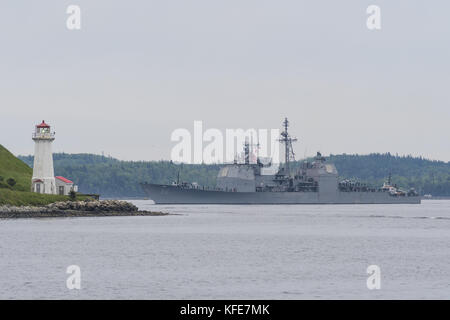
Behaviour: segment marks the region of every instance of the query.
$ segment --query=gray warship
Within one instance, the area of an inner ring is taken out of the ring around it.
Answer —
[[[334,164],[330,163],[318,152],[313,161],[303,161],[299,168],[291,169],[291,162],[295,160],[292,145],[296,140],[288,132],[289,123],[286,117],[283,123],[284,128],[279,139],[284,145],[285,162],[283,166],[274,174],[264,174],[264,169],[271,165],[265,164],[258,158],[251,164],[250,159],[250,144],[246,141],[244,145],[244,162],[224,165],[219,171],[215,188],[202,187],[195,183],[175,182],[171,185],[166,185],[146,183],[141,184],[148,197],[157,204],[406,204],[421,204],[421,198],[415,190],[404,191],[391,184],[390,177],[382,187],[374,188],[356,181],[348,180],[339,181],[338,172]]]

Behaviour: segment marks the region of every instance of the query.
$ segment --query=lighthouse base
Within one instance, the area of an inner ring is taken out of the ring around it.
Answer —
[[[46,194],[57,194],[55,178],[54,177],[42,178],[34,178],[33,176],[32,183],[32,192]]]

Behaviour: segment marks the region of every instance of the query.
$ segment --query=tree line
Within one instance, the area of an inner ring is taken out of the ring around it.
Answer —
[[[91,154],[77,154],[55,153],[54,160],[55,174],[70,179],[79,186],[79,191],[83,193],[93,193],[100,194],[104,197],[146,197],[140,186],[141,182],[168,184],[177,181],[192,182],[211,187],[215,186],[216,177],[221,165],[193,164],[176,164],[170,161],[123,161],[109,157]],[[390,173],[392,174],[392,182],[405,189],[413,187],[421,194],[431,194],[435,196],[450,196],[450,162],[435,161],[417,157],[375,153],[367,155],[330,155],[326,160],[335,164],[337,168],[341,179],[354,179],[377,187],[383,185]],[[33,163],[33,156],[18,156],[31,167]],[[296,161],[292,167],[300,166],[301,161]]]

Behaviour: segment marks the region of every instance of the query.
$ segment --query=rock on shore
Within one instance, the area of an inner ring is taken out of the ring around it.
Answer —
[[[166,213],[145,211],[139,211],[137,207],[131,203],[125,201],[111,200],[92,200],[88,201],[69,201],[52,203],[46,206],[39,207],[29,206],[0,206],[0,218],[22,218],[45,217],[67,217],[98,216],[139,216],[162,215],[166,215]]]
[[[91,201],[72,201],[58,202],[47,205],[46,208],[50,210],[69,210],[92,211],[98,211],[103,212],[107,211],[122,212],[131,212],[138,211],[138,207],[129,202],[124,201],[112,200],[95,200]]]

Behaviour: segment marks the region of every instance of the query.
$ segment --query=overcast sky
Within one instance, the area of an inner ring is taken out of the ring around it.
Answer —
[[[300,138],[295,147],[298,154],[312,154],[319,149],[324,154],[387,152],[417,155],[450,162],[450,1],[388,0],[303,1],[299,0],[129,0],[43,0],[37,1],[9,0],[0,2],[0,109],[0,143],[16,154],[33,154],[31,135],[34,125],[44,119],[56,129],[55,152],[108,154],[124,160],[151,160],[168,159],[174,143],[170,141],[171,132],[178,128],[193,129],[193,120],[203,120],[205,128],[279,128],[284,117],[291,118],[292,134]],[[366,9],[371,3],[381,7],[381,31],[371,31],[366,28]],[[81,30],[69,31],[66,27],[66,7],[72,4],[81,6]]]

